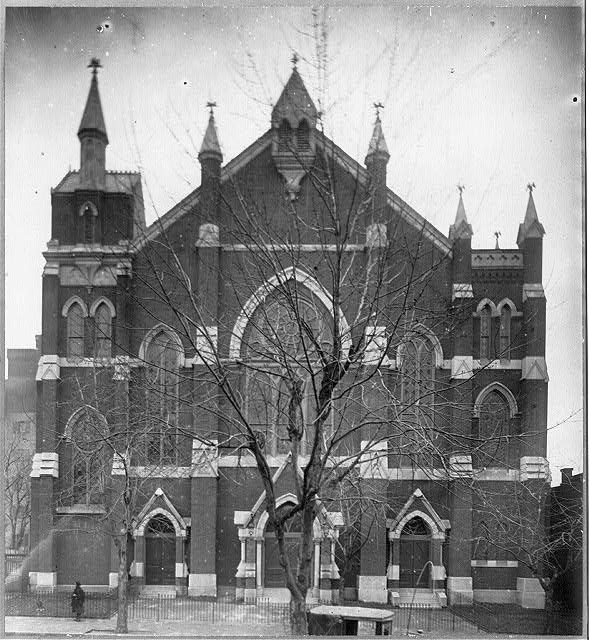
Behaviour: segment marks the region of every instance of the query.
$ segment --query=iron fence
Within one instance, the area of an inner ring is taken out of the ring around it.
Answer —
[[[48,591],[38,590],[36,591],[9,593],[5,593],[5,615],[14,616],[73,617],[71,606],[71,591]],[[89,618],[109,618],[117,609],[116,592],[94,593],[85,592],[84,617]]]
[[[249,603],[240,603],[230,600],[166,596],[162,595],[151,597],[136,597],[128,601],[128,620],[182,621],[216,623],[220,622],[233,624],[288,625],[289,621],[289,604],[281,602],[272,602],[259,599],[255,602]]]

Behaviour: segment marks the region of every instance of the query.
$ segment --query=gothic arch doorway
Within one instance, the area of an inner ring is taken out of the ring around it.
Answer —
[[[425,521],[420,516],[415,516],[406,523],[402,530],[400,538],[400,563],[399,584],[400,588],[430,588],[431,564],[427,564],[431,559],[431,551],[432,533]]]
[[[263,584],[265,588],[281,588],[285,587],[285,581],[284,570],[280,564],[278,543],[272,526],[268,524],[264,533],[264,577]],[[296,567],[299,545],[302,529],[301,514],[299,513],[285,523],[285,531],[284,536],[286,549],[292,567]],[[277,509],[277,515],[284,509],[290,508],[293,506],[287,503]],[[312,576],[312,566],[310,569]]]
[[[162,514],[156,514],[148,523],[145,529],[145,584],[150,585],[175,585],[175,565],[176,533],[172,522]]]

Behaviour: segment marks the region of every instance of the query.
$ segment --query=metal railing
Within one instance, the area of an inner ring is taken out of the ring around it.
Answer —
[[[71,591],[48,591],[38,590],[34,591],[10,593],[5,593],[5,611],[7,616],[31,616],[54,617],[73,617],[71,606]],[[117,609],[116,592],[106,592],[102,593],[85,593],[84,618],[109,618]]]

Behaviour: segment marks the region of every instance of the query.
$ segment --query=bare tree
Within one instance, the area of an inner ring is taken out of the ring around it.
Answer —
[[[5,459],[6,490],[5,494],[6,504],[6,518],[9,530],[9,543],[10,549],[22,549],[30,524],[30,483],[29,478],[32,456],[28,447],[23,448],[21,439],[12,435],[6,444]]]

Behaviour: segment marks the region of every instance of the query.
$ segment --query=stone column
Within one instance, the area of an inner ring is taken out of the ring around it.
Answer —
[[[131,574],[136,580],[139,585],[145,584],[145,537],[142,535],[137,535],[135,542],[135,554],[134,561],[131,566]]]

